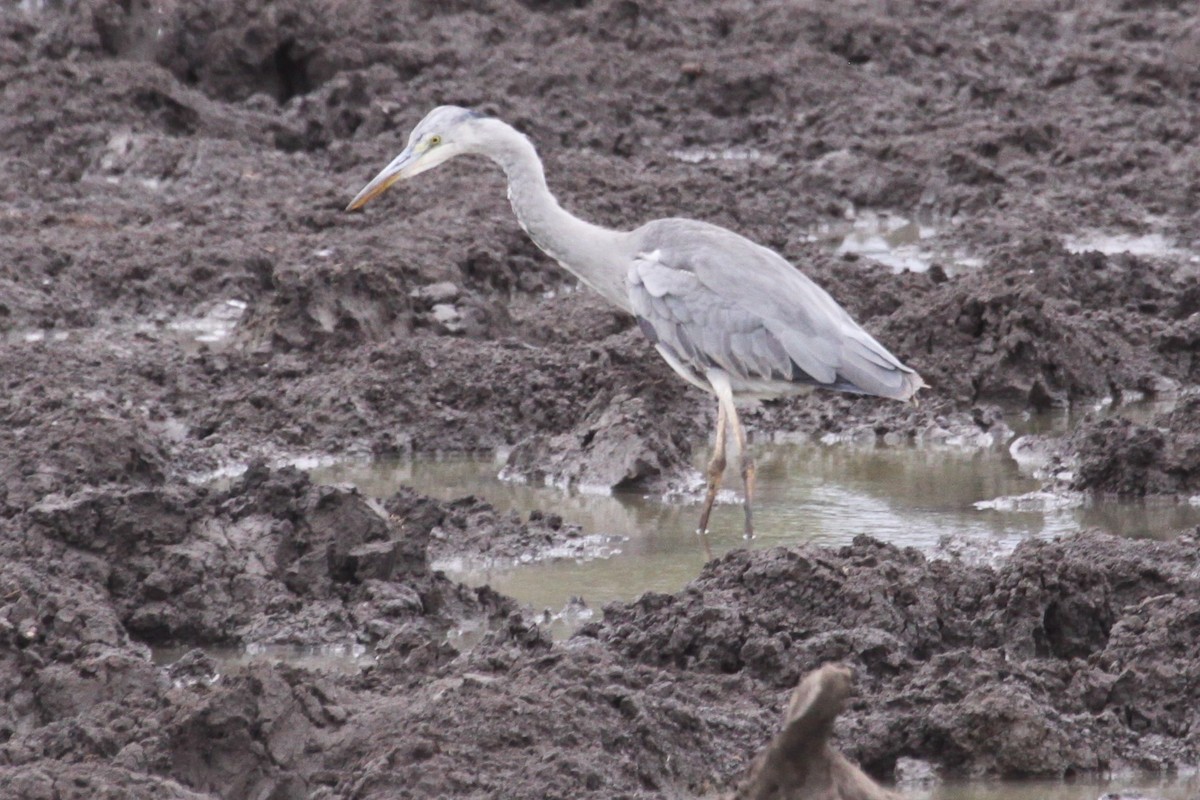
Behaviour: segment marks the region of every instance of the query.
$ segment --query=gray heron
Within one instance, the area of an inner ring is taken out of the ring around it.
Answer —
[[[817,387],[907,401],[925,384],[914,370],[904,365],[863,328],[826,292],[777,253],[723,227],[684,218],[657,219],[631,231],[610,230],[581,220],[563,209],[548,189],[541,160],[529,139],[504,122],[461,107],[441,106],[431,111],[412,131],[406,147],[353,198],[346,210],[356,210],[400,180],[407,179],[460,155],[477,154],[494,160],[507,175],[509,200],[522,228],[539,248],[610,302],[634,316],[642,331],[671,368],[687,381],[717,397],[716,445],[707,469],[707,487],[697,532],[704,535],[726,465],[727,428],[737,442],[744,489],[744,534],[753,537],[752,505],[756,473],[736,406],[741,402],[793,395]]]

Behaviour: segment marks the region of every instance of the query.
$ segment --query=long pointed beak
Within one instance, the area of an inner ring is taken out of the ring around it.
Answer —
[[[411,148],[406,148],[386,167],[375,176],[353,199],[345,209],[347,211],[354,211],[359,209],[372,199],[381,194],[398,181],[410,177],[411,173],[409,169],[418,159]]]

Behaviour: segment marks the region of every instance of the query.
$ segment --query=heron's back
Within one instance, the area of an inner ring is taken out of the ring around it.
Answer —
[[[762,398],[795,393],[813,386],[907,400],[925,383],[852,319],[829,294],[776,253],[726,229],[689,219],[664,219],[646,225],[633,233],[634,252],[627,276],[631,305],[643,330],[671,365],[688,380],[707,388],[706,373],[716,369],[726,374],[735,395]]]

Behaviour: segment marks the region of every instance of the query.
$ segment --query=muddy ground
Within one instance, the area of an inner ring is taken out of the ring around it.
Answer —
[[[685,797],[730,787],[777,726],[788,691],[802,672],[832,659],[855,666],[862,694],[837,724],[838,745],[880,779],[915,758],[944,775],[1061,776],[1126,768],[1170,771],[1200,759],[1200,593],[1195,534],[1168,544],[1089,535],[1025,545],[1000,565],[937,560],[864,538],[847,548],[733,553],[710,564],[684,592],[616,605],[569,642],[553,643],[506,597],[456,584],[428,567],[448,547],[516,554],[573,534],[552,509],[524,522],[473,501],[442,503],[406,491],[382,504],[267,463],[312,454],[399,456],[512,448],[511,473],[653,491],[682,482],[713,421],[709,400],[676,379],[631,324],[538,253],[512,220],[499,171],[464,160],[392,192],[356,216],[343,205],[401,146],[408,128],[437,103],[468,104],[517,124],[540,145],[551,186],[568,208],[606,225],[632,227],[652,217],[685,214],[732,226],[799,263],[932,385],[918,408],[829,394],[767,405],[748,416],[759,438],[780,431],[924,442],[1003,431],[1025,411],[1115,404],[1049,444],[1053,488],[1186,498],[1200,490],[1200,359],[1200,194],[1200,19],[1186,2],[1033,3],[655,4],[633,0],[413,3],[80,3],[7,3],[0,15],[0,795],[19,797]],[[888,209],[934,225],[945,248],[979,261],[896,275],[867,258],[836,254],[809,235],[865,209]],[[262,664],[232,675],[201,648],[165,666],[150,651],[264,644],[367,646],[378,658],[359,673]],[[1104,254],[1085,245],[1097,230],[1168,243],[1149,252]],[[1150,421],[1123,419],[1119,405],[1147,397],[1180,402]],[[470,623],[488,631],[472,648],[449,634]],[[249,464],[228,486],[195,478]]]

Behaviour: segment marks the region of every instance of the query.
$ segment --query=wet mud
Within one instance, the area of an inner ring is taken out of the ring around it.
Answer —
[[[762,447],[776,434],[897,444],[1004,440],[1024,412],[1153,398],[1179,401],[1153,420],[1094,415],[1051,442],[1050,488],[1184,499],[1197,493],[1200,309],[1196,185],[1200,180],[1200,24],[1186,5],[1112,2],[1053,12],[1039,4],[759,5],[630,2],[158,3],[10,3],[0,15],[0,796],[284,798],[682,796],[735,791],[774,734],[800,675],[835,660],[853,667],[858,690],[833,725],[832,744],[879,781],[913,758],[943,775],[1065,776],[1130,768],[1165,772],[1197,764],[1200,610],[1194,533],[1167,544],[1082,535],[1023,546],[999,564],[934,559],[865,538],[846,548],[736,552],[711,563],[688,589],[613,606],[570,641],[553,642],[508,597],[456,584],[429,564],[457,553],[517,558],[579,535],[552,507],[524,521],[473,498],[443,503],[406,490],[383,502],[311,481],[287,459],[507,451],[510,477],[592,488],[659,492],[686,484],[714,420],[714,403],[672,375],[631,323],[542,256],[514,224],[497,170],[457,161],[350,216],[343,205],[401,146],[408,127],[437,103],[467,104],[514,122],[541,147],[551,187],[570,210],[614,228],[681,213],[734,227],[799,264],[931,385],[919,407],[820,393],[751,410],[745,419]],[[809,233],[873,208],[920,220],[979,266],[897,273],[855,253],[835,253]],[[265,662],[230,671],[205,648],[264,644],[367,647],[370,662],[349,672]],[[1107,232],[1169,244],[1126,254],[1104,244]],[[160,647],[189,653],[173,665],[158,663]]]
[[[1066,775],[1114,769],[1165,769],[1195,762],[1197,743],[1190,733],[1194,702],[1178,676],[1194,672],[1197,556],[1194,534],[1172,543],[1122,540],[1098,534],[1082,534],[1052,542],[1026,542],[998,567],[928,560],[913,549],[903,550],[863,536],[847,548],[736,552],[709,564],[695,582],[675,596],[647,594],[632,604],[606,606],[604,622],[583,630],[638,661],[691,673],[746,674],[782,690],[825,662],[844,661],[857,667],[860,696],[840,718],[847,753],[874,773],[890,774],[901,756],[931,762],[938,770],[980,775]]]
[[[1127,419],[1095,420],[1084,423],[1064,442],[1058,459],[1061,464],[1072,469],[1074,487],[1092,492],[1143,497],[1157,495],[1191,497],[1200,493],[1200,398],[1189,395],[1173,409],[1141,422]]]

